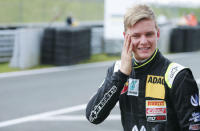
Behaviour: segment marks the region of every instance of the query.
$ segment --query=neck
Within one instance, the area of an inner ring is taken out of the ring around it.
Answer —
[[[147,61],[149,59],[140,60],[136,60],[138,59],[134,58],[136,62],[140,64],[141,63],[143,63]]]

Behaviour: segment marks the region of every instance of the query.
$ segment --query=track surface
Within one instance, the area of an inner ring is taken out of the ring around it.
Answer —
[[[93,125],[88,122],[85,118],[85,107],[92,94],[97,91],[98,87],[101,83],[104,78],[107,68],[114,62],[112,61],[106,62],[71,66],[51,68],[47,69],[35,70],[22,72],[12,73],[4,73],[0,74],[0,84],[1,82],[0,91],[0,131],[95,131],[122,131],[119,112],[119,108],[116,106],[112,112],[109,118],[100,125]],[[200,52],[196,52],[194,53],[185,53],[170,55],[165,55],[170,59],[181,64],[191,68],[193,72],[194,76],[197,81],[198,85],[200,85]]]

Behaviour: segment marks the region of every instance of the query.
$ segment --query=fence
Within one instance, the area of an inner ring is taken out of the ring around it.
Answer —
[[[4,62],[8,62],[11,58],[13,51],[14,41],[15,35],[15,31],[11,30],[5,30],[7,31],[2,30],[4,31],[0,31],[0,63]]]
[[[74,64],[83,59],[89,58],[90,54],[107,53],[116,54],[116,48],[119,48],[119,54],[122,47],[118,47],[116,43],[118,42],[118,45],[122,45],[124,41],[119,41],[113,40],[106,43],[103,37],[103,23],[97,23],[92,25],[88,24],[82,24],[82,26],[74,28],[67,28],[66,26],[62,27],[54,27],[50,28],[42,27],[47,29],[44,31],[43,42],[38,44],[42,48],[37,57],[40,57],[42,64],[50,64],[61,65]],[[200,49],[200,43],[199,45],[200,37],[200,27],[171,27],[167,26],[166,28],[161,27],[161,34],[159,43],[158,47],[161,51],[165,53],[172,52],[181,52],[196,51]],[[0,62],[9,62],[13,55],[17,56],[13,47],[16,42],[16,35],[20,36],[18,29],[14,30],[0,30]],[[30,44],[30,40],[24,38],[22,42],[24,46],[23,50],[25,51],[29,49],[28,44]],[[33,40],[31,45],[35,45],[39,42],[34,43]],[[28,30],[27,35],[29,36],[31,32]],[[30,36],[35,38],[35,34]],[[27,55],[22,56],[24,59]],[[26,32],[22,33],[26,35]],[[83,31],[83,27],[85,28]],[[34,58],[28,59],[30,60]]]
[[[64,25],[60,26],[54,26],[50,27],[50,28],[43,24],[35,26],[31,25],[17,25],[12,27],[12,30],[10,29],[11,27],[0,27],[0,63],[5,62],[10,62],[10,67],[16,67],[25,68],[30,67],[36,63],[38,63],[36,57],[40,57],[41,61],[41,64],[50,64],[61,65],[74,64],[82,60],[90,57],[90,54],[97,54],[103,52],[103,24],[100,22],[83,22],[77,27],[68,27]],[[37,40],[41,39],[38,37],[43,37],[41,43],[39,43],[41,47],[41,52],[38,52],[38,44]],[[39,33],[42,36],[38,36],[38,34],[33,32],[37,32],[37,28],[45,29],[43,33]],[[33,51],[34,51],[33,55],[29,55]],[[33,38],[35,40],[29,40]]]

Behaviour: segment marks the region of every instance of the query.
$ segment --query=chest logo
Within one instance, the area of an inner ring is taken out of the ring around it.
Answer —
[[[147,78],[146,84],[146,88],[145,97],[150,97],[154,98],[163,99],[165,98],[165,93],[164,82],[165,84],[164,78],[165,77],[161,76],[148,75]]]
[[[167,113],[166,102],[163,100],[146,100],[146,117],[148,122],[153,122],[166,121],[167,119]]]
[[[139,79],[135,79],[129,78],[128,91],[127,95],[136,96],[138,96],[139,92]]]

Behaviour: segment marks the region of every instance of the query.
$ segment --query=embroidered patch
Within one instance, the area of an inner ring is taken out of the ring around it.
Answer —
[[[163,100],[146,100],[146,113],[147,121],[149,122],[153,122],[166,121],[167,119],[167,113],[166,102]]]
[[[199,98],[197,94],[193,95],[195,96],[191,96],[191,104],[194,106],[199,106]]]
[[[136,96],[138,96],[139,92],[139,79],[135,79],[129,78],[128,91],[127,95]]]
[[[189,126],[189,130],[198,130],[199,131],[200,129],[200,124],[192,124]]]
[[[171,63],[168,67],[168,68],[165,74],[165,80],[169,88],[172,88],[172,84],[176,76],[181,70],[185,69],[186,68],[181,65],[176,63]]]
[[[147,121],[149,122],[153,122],[166,121],[166,116],[147,116]]]
[[[145,97],[149,97],[163,99],[165,98],[165,94],[164,81],[164,77],[162,76],[158,76],[148,75],[147,77],[146,86],[146,90]]]
[[[199,122],[200,120],[200,112],[196,112],[192,113],[192,118],[189,119],[189,121]]]
[[[123,90],[122,88],[121,94],[123,94],[128,91],[128,80],[124,85]]]

